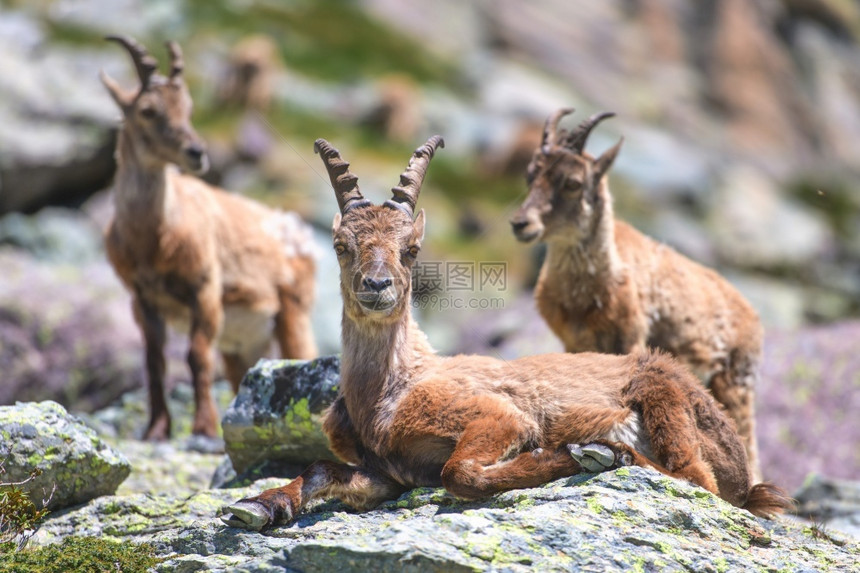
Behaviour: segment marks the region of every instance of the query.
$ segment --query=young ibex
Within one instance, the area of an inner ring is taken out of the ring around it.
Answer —
[[[516,237],[523,242],[538,240],[547,242],[547,254],[534,292],[539,312],[570,353],[588,351],[623,354],[651,347],[666,350],[692,369],[734,421],[745,445],[754,477],[759,476],[754,417],[754,394],[761,354],[762,328],[756,312],[738,291],[716,273],[684,257],[672,249],[645,236],[624,222],[615,220],[606,176],[621,146],[621,141],[596,159],[583,150],[590,132],[599,122],[615,114],[602,113],[592,116],[572,131],[558,129],[559,120],[573,109],[561,109],[547,119],[541,144],[534,154],[527,173],[529,195],[511,222]]]
[[[370,508],[415,486],[443,486],[456,496],[471,500],[509,489],[535,486],[557,478],[631,464],[653,467],[669,475],[689,480],[758,515],[781,512],[789,502],[777,487],[762,483],[751,487],[745,452],[734,428],[692,374],[668,356],[657,352],[622,356],[589,353],[544,355],[508,361],[479,356],[438,357],[412,318],[410,274],[424,235],[425,218],[423,210],[413,219],[414,209],[428,164],[442,140],[436,135],[415,152],[390,200],[374,206],[361,195],[356,179],[337,151],[322,139],[316,142],[330,176],[340,208],[333,221],[333,244],[339,260],[343,303],[342,337],[343,351],[339,394],[327,413],[323,426],[333,450],[346,464],[318,460],[290,483],[222,508],[222,518],[227,524],[256,530],[290,521],[313,498],[334,496],[357,508]]]
[[[189,359],[196,406],[192,432],[215,437],[218,423],[217,411],[210,391],[214,370],[212,348],[216,343],[224,359],[227,375],[236,390],[247,368],[268,350],[274,336],[284,357],[311,358],[316,352],[309,317],[314,287],[314,266],[311,231],[295,214],[272,211],[252,201],[212,188],[199,179],[176,172],[175,164],[190,172],[204,171],[208,162],[204,144],[189,122],[193,103],[182,77],[183,61],[179,46],[170,42],[171,68],[168,78],[157,73],[157,62],[138,44],[129,38],[109,37],[130,52],[142,86],[135,92],[127,92],[103,72],[101,79],[125,117],[117,145],[117,170],[114,199],[116,212],[106,234],[106,247],[110,262],[132,296],[133,312],[144,338],[151,415],[145,438],[164,439],[170,434],[170,420],[164,394],[166,322],[190,335]]]

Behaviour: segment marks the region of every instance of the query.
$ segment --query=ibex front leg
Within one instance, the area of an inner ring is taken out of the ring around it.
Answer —
[[[150,420],[144,436],[145,440],[166,440],[170,434],[171,424],[168,409],[166,403],[164,383],[166,368],[164,349],[166,338],[166,328],[164,320],[155,307],[147,302],[141,295],[137,293],[132,303],[134,317],[143,335],[145,346],[145,356],[149,394],[149,400]]]
[[[386,500],[398,497],[406,488],[382,475],[366,469],[335,462],[322,460],[313,463],[299,476],[286,486],[267,490],[256,496],[243,499],[222,509],[221,521],[231,526],[254,530],[258,530],[290,522],[310,500],[334,497],[357,509],[369,509]]]

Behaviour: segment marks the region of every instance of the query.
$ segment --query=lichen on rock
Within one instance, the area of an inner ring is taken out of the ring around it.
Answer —
[[[22,486],[38,507],[45,506],[52,510],[86,502],[97,497],[114,493],[119,485],[129,475],[131,467],[124,455],[116,451],[100,439],[97,434],[55,402],[46,401],[37,403],[17,403],[13,406],[0,406],[0,457],[5,469],[4,481],[13,482],[24,481],[34,469],[41,473]]]
[[[235,399],[225,414],[222,423],[226,450],[237,473],[241,474],[263,463],[282,462],[305,465],[322,458],[334,459],[328,448],[328,441],[321,429],[321,416],[336,396],[340,364],[338,356],[328,356],[309,361],[261,359],[245,376]]]
[[[103,497],[83,507],[49,518],[30,543],[45,544],[73,534],[153,543],[158,554],[167,558],[156,570],[305,571],[380,572],[493,571],[521,572],[586,570],[629,571],[852,570],[860,556],[858,542],[838,535],[815,536],[802,524],[786,519],[769,521],[757,518],[697,487],[645,468],[632,467],[601,474],[586,474],[560,479],[540,487],[508,491],[477,502],[463,502],[441,489],[417,488],[370,511],[357,512],[336,501],[315,502],[292,523],[260,534],[223,526],[216,516],[218,506],[286,482],[272,477],[241,488],[203,491],[190,497],[168,494]]]

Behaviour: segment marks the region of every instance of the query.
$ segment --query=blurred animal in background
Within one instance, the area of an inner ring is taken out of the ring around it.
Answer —
[[[115,213],[105,236],[109,261],[132,296],[133,312],[144,338],[149,391],[150,420],[144,436],[148,439],[166,439],[170,433],[170,418],[165,400],[165,367],[164,348],[167,323],[189,336],[188,363],[190,367],[196,406],[192,429],[194,434],[217,435],[218,415],[211,392],[214,370],[213,345],[220,350],[228,377],[235,391],[247,369],[269,350],[274,337],[284,358],[311,358],[317,354],[309,320],[314,290],[315,257],[311,229],[294,213],[279,212],[242,197],[222,191],[176,169],[200,174],[208,165],[206,146],[191,124],[192,100],[183,78],[184,61],[178,44],[168,43],[171,60],[169,76],[158,74],[156,60],[131,38],[114,36],[106,38],[123,46],[132,58],[141,86],[128,92],[102,71],[102,81],[124,115],[116,152],[118,166],[114,192]]]
[[[481,153],[480,166],[481,172],[489,176],[519,176],[525,172],[532,157],[535,148],[540,144],[543,130],[543,121],[526,117],[520,119],[513,133],[513,137],[504,145],[497,147],[487,148]]]
[[[568,352],[595,351],[622,355],[650,347],[664,349],[680,359],[696,373],[734,421],[743,440],[756,478],[759,468],[754,416],[755,388],[759,373],[763,332],[757,313],[738,291],[714,271],[692,261],[614,218],[607,174],[620,149],[622,140],[596,158],[584,151],[589,134],[598,123],[614,114],[600,112],[570,131],[558,128],[561,118],[574,110],[562,109],[548,117],[540,146],[535,150],[527,170],[529,194],[511,221],[514,233],[521,242],[541,241],[547,243],[547,252],[534,293],[540,313]]]
[[[283,67],[276,43],[267,35],[251,35],[238,42],[231,51],[226,72],[220,82],[217,90],[219,102],[223,105],[255,110],[263,112],[271,107],[276,73]]]
[[[293,520],[307,503],[318,497],[337,497],[355,508],[370,508],[415,486],[443,486],[455,496],[471,500],[514,488],[531,487],[584,471],[597,472],[632,464],[651,467],[675,477],[686,479],[758,515],[782,512],[790,503],[782,490],[770,484],[751,485],[743,444],[727,418],[687,368],[660,351],[621,356],[593,353],[540,355],[507,361],[476,355],[437,356],[411,315],[411,275],[425,231],[425,211],[414,211],[428,165],[442,139],[435,135],[414,153],[390,199],[377,206],[364,198],[346,160],[324,140],[317,140],[316,147],[326,165],[340,208],[333,221],[333,244],[340,266],[340,284],[343,300],[341,376],[338,395],[327,412],[323,426],[333,452],[347,464],[318,460],[285,487],[271,489],[222,508],[222,519],[229,525],[257,530]]]
[[[391,74],[380,79],[375,86],[378,92],[377,100],[372,106],[360,119],[360,123],[372,129],[390,141],[402,143],[414,140],[422,123],[421,100],[421,90],[414,80],[404,74]]]

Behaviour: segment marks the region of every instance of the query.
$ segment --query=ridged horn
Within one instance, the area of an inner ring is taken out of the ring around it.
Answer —
[[[600,112],[583,121],[566,139],[564,145],[580,155],[583,152],[587,139],[590,133],[596,125],[605,119],[616,116],[614,112]]]
[[[434,135],[423,145],[415,150],[405,171],[400,176],[399,185],[392,188],[393,197],[384,203],[395,208],[406,208],[410,214],[414,212],[418,197],[430,162],[434,155],[437,148],[444,148],[444,139],[438,135]]]
[[[177,42],[173,41],[170,41],[166,43],[171,59],[170,68],[170,74],[169,76],[171,80],[179,76],[181,76],[184,70],[184,60],[181,48]]]
[[[151,77],[157,70],[157,61],[147,52],[146,48],[131,38],[126,36],[107,36],[105,40],[116,42],[123,46],[130,54],[137,71],[141,84],[140,92],[144,91],[149,85]]]
[[[561,120],[564,116],[574,112],[576,110],[571,107],[566,107],[558,110],[548,117],[545,123],[541,145],[542,149],[549,145],[553,145],[558,143],[558,126]]]
[[[342,159],[339,152],[324,139],[317,139],[314,144],[314,152],[320,155],[329,175],[341,213],[345,215],[348,210],[356,207],[370,205],[369,201],[363,198],[358,186],[358,178],[349,171],[349,163]]]

